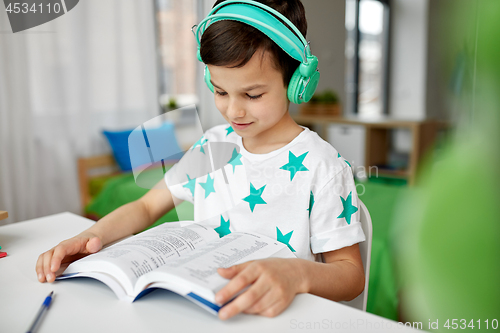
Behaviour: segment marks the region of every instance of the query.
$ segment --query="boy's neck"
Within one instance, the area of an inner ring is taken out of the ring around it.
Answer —
[[[242,144],[248,152],[256,154],[266,154],[285,146],[298,136],[304,129],[297,124],[292,118],[288,112],[287,112],[279,123],[265,132],[261,133],[256,137],[242,138]]]

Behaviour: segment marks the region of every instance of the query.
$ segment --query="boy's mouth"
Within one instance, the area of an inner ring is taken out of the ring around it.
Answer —
[[[252,124],[252,122],[248,123],[238,123],[232,122],[232,126],[236,129],[243,129],[247,127]]]

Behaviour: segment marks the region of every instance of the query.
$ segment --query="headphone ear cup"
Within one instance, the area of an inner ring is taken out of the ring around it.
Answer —
[[[205,82],[212,93],[214,93],[214,88],[211,82],[211,76],[208,68],[206,64],[204,70],[204,78]]]
[[[288,85],[287,92],[287,96],[291,103],[299,104],[303,102],[300,100],[299,96],[302,85],[303,78],[300,72],[300,67],[298,67],[293,74]]]
[[[313,95],[316,90],[318,83],[319,83],[320,75],[319,71],[315,71],[311,76],[305,90],[303,94],[302,102],[309,102]]]

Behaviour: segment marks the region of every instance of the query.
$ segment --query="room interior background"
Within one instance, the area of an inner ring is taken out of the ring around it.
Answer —
[[[110,0],[106,1],[86,0],[66,15],[41,26],[12,35],[5,12],[0,11],[0,210],[8,210],[10,217],[0,223],[10,223],[67,211],[78,214],[82,212],[78,187],[77,158],[110,153],[110,147],[102,133],[103,129],[116,130],[135,127],[165,111],[174,97],[177,108],[195,102],[204,130],[224,122],[213,102],[213,96],[203,81],[203,65],[196,60],[194,37],[189,29],[208,13],[215,0]],[[466,129],[478,124],[481,117],[474,111],[488,102],[482,89],[476,87],[476,57],[484,54],[484,45],[478,42],[478,36],[485,36],[478,15],[480,6],[486,0],[391,0],[388,51],[387,116],[408,119],[441,119],[452,125],[457,136],[463,135],[457,142],[467,142]],[[338,93],[345,115],[352,115],[352,93],[349,37],[352,32],[352,24],[347,17],[355,0],[302,0],[309,20],[308,37],[314,54],[318,56],[322,78],[317,90],[332,89]],[[398,251],[391,250],[389,237],[392,221],[403,221],[409,215],[399,199],[410,190],[407,186],[377,186],[372,184],[362,198],[370,211],[374,223],[373,262],[370,277],[369,312],[397,320],[401,315],[397,283],[393,271],[391,256]],[[396,151],[409,152],[412,138],[408,131],[400,130],[393,133],[392,143]],[[387,0],[358,0],[363,4],[387,3]],[[297,114],[300,107],[292,104],[289,112]],[[360,48],[366,57],[373,50]],[[439,206],[438,210],[445,217],[448,213]],[[439,180],[445,183],[447,171]],[[491,119],[483,116],[483,125]],[[399,209],[399,217],[392,214]],[[437,149],[434,158],[439,159]]]
[[[9,211],[10,218],[0,223],[9,223],[65,211],[80,213],[76,158],[109,152],[109,147],[102,134],[103,129],[131,128],[159,114],[162,105],[168,102],[169,96],[162,87],[162,77],[181,76],[181,73],[161,71],[162,53],[158,43],[161,37],[177,41],[172,50],[183,40],[182,48],[195,47],[194,38],[187,39],[185,31],[209,11],[214,0],[162,1],[111,0],[106,2],[86,0],[62,17],[24,32],[11,34],[5,11],[0,11],[0,113],[0,208]],[[452,119],[461,104],[454,104],[448,89],[449,80],[442,79],[443,61],[439,46],[444,37],[437,33],[440,22],[454,2],[450,0],[392,0],[391,5],[389,90],[388,113],[392,116],[419,119],[430,117]],[[345,105],[350,88],[346,84],[346,1],[303,0],[309,20],[308,38],[319,59],[322,76],[317,91],[329,88],[335,90]],[[213,96],[203,84],[203,65],[193,57],[193,72],[189,74],[194,80],[187,89],[195,92],[194,98],[181,99],[186,95],[180,87],[172,91],[180,105],[195,101],[204,130],[223,121],[213,102]],[[181,20],[173,20],[167,31],[162,33],[158,28],[158,7],[180,5],[193,7],[196,14]],[[412,136],[402,130],[393,142],[403,151],[409,149]],[[463,34],[468,41],[459,40],[451,46],[459,48],[473,43],[473,35]],[[178,59],[183,53],[177,49],[171,56]],[[290,113],[298,113],[298,106],[291,104]],[[444,72],[449,73],[454,69],[445,64]]]
[[[176,96],[178,104],[195,102],[204,128],[224,122],[213,102],[212,94],[203,85],[202,75],[203,65],[193,58],[189,67],[195,69],[187,73],[164,70],[163,61],[179,61],[195,43],[187,29],[210,10],[214,0],[162,1],[87,1],[80,3],[74,10],[56,20],[17,34],[10,33],[6,12],[0,11],[0,205],[10,216],[3,224],[65,211],[80,213],[76,165],[76,158],[110,152],[101,130],[133,127],[159,114],[162,104],[168,103],[169,91]],[[391,27],[389,96],[388,109],[392,116],[419,118],[449,116],[449,108],[443,107],[443,83],[435,69],[440,63],[437,44],[441,37],[434,33],[436,25],[451,2],[447,0],[436,2],[425,0],[393,0],[391,4]],[[350,1],[303,0],[309,20],[308,38],[319,59],[322,77],[317,90],[334,89],[348,109],[346,79],[346,6]],[[164,6],[183,6],[184,14],[190,10],[196,14],[180,18],[166,17],[166,31],[159,30],[157,12]],[[410,149],[411,135],[402,131],[394,142],[403,150]],[[171,46],[158,44],[161,38],[176,41]],[[172,87],[182,77],[186,77],[183,87]],[[298,113],[298,106],[291,104],[290,113]],[[172,88],[164,89],[169,81]]]

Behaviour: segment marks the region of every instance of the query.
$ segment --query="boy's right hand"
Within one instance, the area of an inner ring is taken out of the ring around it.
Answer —
[[[102,247],[102,243],[100,238],[91,232],[84,232],[74,237],[63,241],[53,248],[39,256],[36,265],[36,271],[38,279],[42,283],[46,281],[51,282],[55,281],[56,273],[62,264],[69,263],[86,256],[87,255],[98,252]]]

